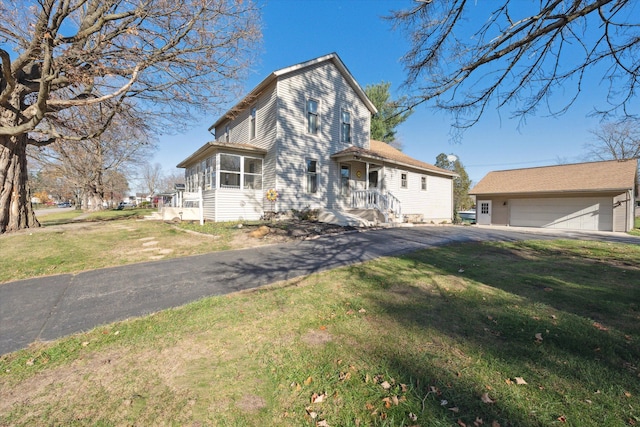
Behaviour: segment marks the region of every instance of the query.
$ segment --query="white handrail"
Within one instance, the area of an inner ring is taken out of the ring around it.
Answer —
[[[367,190],[354,190],[351,194],[351,208],[370,209],[375,209],[382,213],[385,219],[385,222],[389,222],[389,214],[392,213],[397,218],[401,218],[401,201],[390,193],[383,194],[377,189],[371,189]]]

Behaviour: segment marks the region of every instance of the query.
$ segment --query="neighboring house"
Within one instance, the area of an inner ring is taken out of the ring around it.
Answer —
[[[605,161],[490,172],[468,193],[476,197],[477,224],[585,230],[626,232],[634,228],[634,206],[637,193],[637,181],[638,163],[636,159],[623,161]]]
[[[453,212],[453,181],[454,173],[414,159],[384,143],[370,140],[370,119],[377,111],[338,56],[334,53],[273,72],[234,107],[211,126],[216,139],[204,145],[176,166],[185,169],[186,186],[184,200],[191,200],[197,205],[202,199],[202,219],[211,221],[254,220],[263,217],[265,212],[282,212],[292,210],[317,209],[341,213],[345,212],[375,214],[377,221],[419,220],[429,222],[451,222]],[[265,197],[268,189],[276,189],[280,197],[274,203]]]

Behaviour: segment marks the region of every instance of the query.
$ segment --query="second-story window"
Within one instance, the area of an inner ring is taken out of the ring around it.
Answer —
[[[306,108],[307,112],[307,132],[315,135],[318,131],[319,125],[318,102],[312,99],[308,99]]]
[[[347,143],[351,142],[351,117],[349,111],[342,110],[341,115],[341,142],[345,142]]]
[[[256,115],[257,111],[255,106],[251,108],[250,117],[250,139],[254,139],[256,136]]]
[[[225,142],[229,142],[230,140],[230,129],[229,125],[226,125],[225,128],[225,132],[224,139],[225,137]]]

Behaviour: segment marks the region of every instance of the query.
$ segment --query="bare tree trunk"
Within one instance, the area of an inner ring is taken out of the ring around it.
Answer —
[[[26,154],[27,134],[16,136],[0,136],[0,233],[41,226],[36,218],[31,204],[28,183],[27,158]]]

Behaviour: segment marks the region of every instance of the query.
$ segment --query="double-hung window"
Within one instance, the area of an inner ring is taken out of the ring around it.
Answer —
[[[307,117],[307,132],[313,134],[318,134],[319,124],[318,101],[312,99],[308,99],[306,107]]]
[[[351,117],[349,111],[341,110],[341,142],[347,143],[351,142]]]
[[[406,189],[408,188],[408,175],[406,172],[402,172],[401,174],[401,178],[400,182],[401,188]]]
[[[225,154],[220,154],[220,188],[240,188],[240,164],[241,158],[239,155]]]
[[[317,164],[317,160],[306,159],[306,193],[316,193],[318,185]]]
[[[254,139],[256,136],[256,118],[257,112],[256,107],[252,107],[250,113],[250,139]]]
[[[422,176],[421,179],[421,189],[422,191],[426,191],[427,189],[427,178],[426,176]]]

